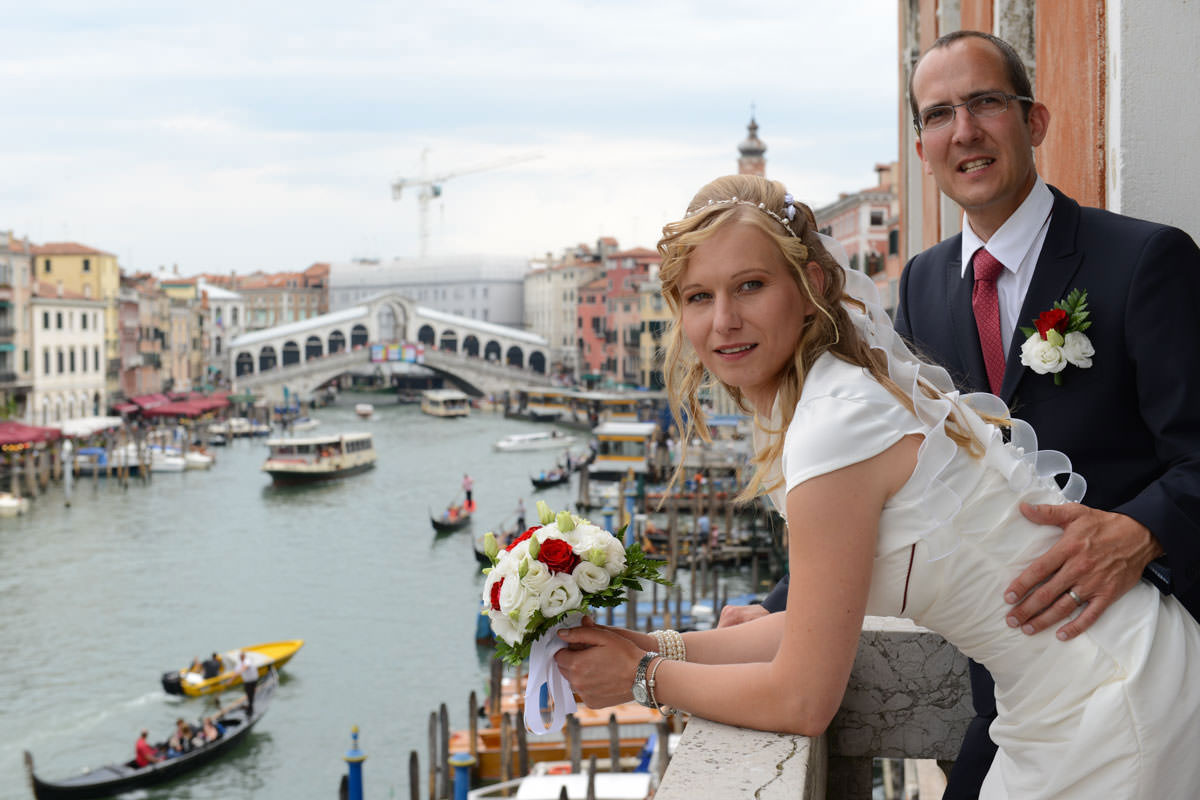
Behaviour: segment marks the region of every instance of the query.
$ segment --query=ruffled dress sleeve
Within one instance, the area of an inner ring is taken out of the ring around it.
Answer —
[[[813,365],[786,434],[782,457],[782,471],[787,491],[809,479],[868,459],[886,450],[907,434],[924,433],[922,423],[894,396],[863,369],[846,363],[827,353]]]

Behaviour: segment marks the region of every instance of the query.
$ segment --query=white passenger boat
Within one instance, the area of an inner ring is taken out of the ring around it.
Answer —
[[[29,500],[23,497],[17,496],[7,492],[0,492],[0,517],[6,517],[15,516],[27,512],[29,505]]]
[[[319,421],[310,417],[299,417],[292,421],[289,426],[290,430],[295,433],[304,432],[313,430],[319,426]]]
[[[372,419],[374,412],[374,406],[369,403],[357,403],[354,408],[355,413],[361,418],[366,419]]]
[[[602,423],[594,428],[592,433],[596,441],[596,455],[588,467],[591,478],[601,480],[619,480],[631,470],[637,475],[644,475],[648,470],[648,459],[651,439],[656,434],[657,424],[650,422],[611,421]]]
[[[576,437],[569,435],[565,435],[556,430],[529,433],[513,434],[496,441],[493,446],[498,451],[515,451],[549,449],[569,446],[576,441]]]
[[[374,468],[376,460],[371,434],[361,432],[318,436],[269,439],[267,443],[270,453],[262,468],[278,484],[297,484],[336,479],[359,473]]]
[[[456,389],[433,389],[422,392],[421,409],[426,414],[439,417],[469,417],[470,409],[469,397],[464,393]]]
[[[148,448],[150,456],[150,472],[184,472],[187,468],[187,462],[181,451],[177,448],[171,447],[164,447],[157,445],[152,445]]]

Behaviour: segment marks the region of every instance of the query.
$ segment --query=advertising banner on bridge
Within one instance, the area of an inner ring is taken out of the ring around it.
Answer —
[[[389,362],[402,362],[424,364],[424,344],[395,343],[395,344],[375,344],[371,345],[370,359],[372,363]]]

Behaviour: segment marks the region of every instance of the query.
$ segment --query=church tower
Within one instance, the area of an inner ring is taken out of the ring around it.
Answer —
[[[738,147],[740,154],[738,161],[738,174],[751,174],[765,177],[765,159],[764,155],[767,147],[757,136],[758,126],[753,116],[748,125],[748,136]]]

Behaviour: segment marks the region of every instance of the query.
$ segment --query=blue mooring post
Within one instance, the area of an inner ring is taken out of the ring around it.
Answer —
[[[637,489],[636,480],[631,478],[625,482],[624,497],[624,502],[625,518],[627,526],[624,535],[624,544],[627,547],[637,541],[634,529],[634,519],[636,508],[636,503]]]
[[[352,742],[351,749],[346,752],[344,759],[348,765],[348,800],[363,800],[362,762],[366,760],[366,754],[359,749],[358,744],[359,729],[356,724],[351,730]]]
[[[470,786],[470,768],[476,764],[476,759],[468,752],[453,753],[449,758],[449,763],[454,769],[454,800],[466,800]]]
[[[615,533],[614,522],[616,511],[616,509],[610,506],[607,506],[602,509],[601,513],[604,521],[604,529]]]

